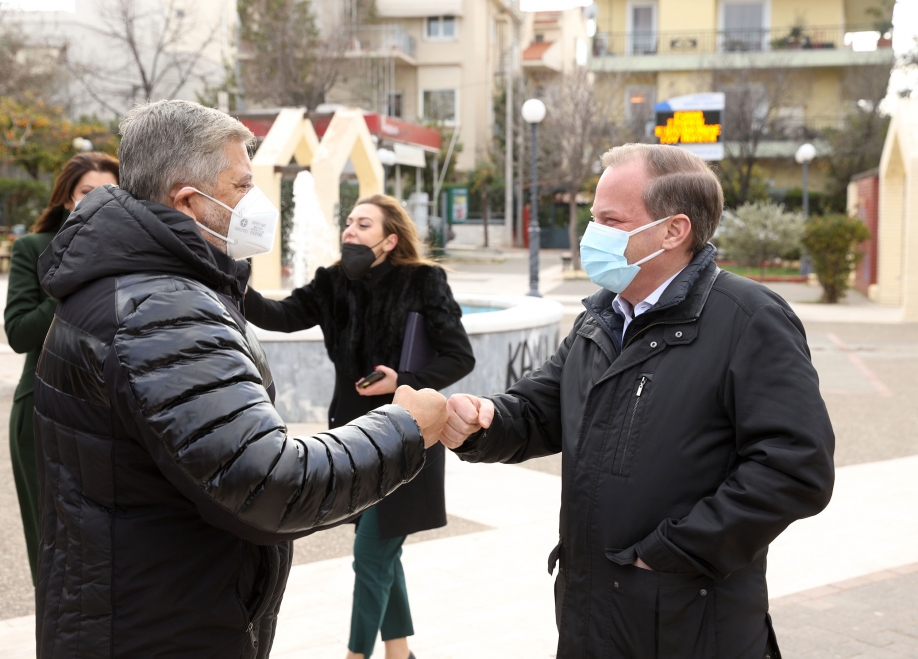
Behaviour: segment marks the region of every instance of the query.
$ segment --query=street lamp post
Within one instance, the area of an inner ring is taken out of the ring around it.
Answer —
[[[809,209],[808,180],[808,165],[816,157],[816,149],[811,143],[805,143],[798,148],[795,155],[796,162],[802,166],[802,199],[804,219],[808,219]]]
[[[541,298],[539,291],[539,262],[540,232],[538,214],[538,181],[537,158],[537,126],[546,116],[546,107],[540,99],[529,99],[523,104],[521,112],[523,120],[531,125],[531,195],[529,228],[530,256],[530,290],[527,295]]]
[[[809,212],[808,173],[808,164],[815,158],[816,150],[814,146],[809,143],[805,143],[798,148],[795,155],[796,162],[802,166],[802,206],[804,221],[808,220]],[[812,270],[808,255],[803,249],[800,266],[801,274],[805,275],[809,275]]]

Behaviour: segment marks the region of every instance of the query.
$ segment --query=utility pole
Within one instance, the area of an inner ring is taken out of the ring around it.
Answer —
[[[513,91],[515,84],[515,77],[509,67],[504,76],[505,86],[505,168],[504,178],[505,182],[504,207],[504,245],[509,247],[513,244],[514,210],[513,142],[514,131],[513,116],[514,99]],[[510,59],[513,66],[514,54],[511,47]]]
[[[504,8],[508,18],[507,22],[509,41],[509,47],[504,49],[505,119],[505,169],[504,176],[505,184],[504,207],[504,245],[509,247],[514,244],[513,238],[514,232],[514,143],[514,93],[519,47],[519,30],[521,19],[512,5]],[[521,241],[521,234],[518,228],[518,236]]]

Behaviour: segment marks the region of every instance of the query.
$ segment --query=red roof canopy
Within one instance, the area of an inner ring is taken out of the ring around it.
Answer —
[[[545,52],[553,45],[554,41],[544,41],[540,42],[534,42],[527,47],[523,52],[522,57],[524,61],[541,60]]]
[[[377,136],[381,141],[397,142],[416,147],[432,152],[439,152],[441,145],[440,133],[436,130],[391,117],[374,113],[365,113],[364,118],[370,133]],[[276,119],[277,112],[265,112],[263,113],[244,113],[237,116],[240,122],[252,131],[259,140],[264,139]],[[316,135],[321,139],[330,124],[333,114],[311,116]]]

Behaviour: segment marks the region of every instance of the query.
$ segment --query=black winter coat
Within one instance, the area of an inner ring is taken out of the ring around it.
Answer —
[[[454,300],[443,269],[433,266],[399,267],[386,260],[374,268],[360,281],[349,281],[340,266],[318,269],[313,282],[292,292],[288,298],[280,301],[269,300],[250,288],[245,297],[246,319],[255,325],[273,331],[294,332],[318,325],[322,328],[327,352],[336,369],[335,390],[328,414],[331,429],[343,425],[377,407],[392,402],[393,395],[361,396],[355,390],[355,382],[381,364],[398,370],[408,312],[416,312],[424,315],[427,334],[437,354],[435,360],[417,373],[399,372],[398,383],[420,388],[443,389],[473,371],[475,361],[469,340],[461,322],[461,309]],[[428,450],[427,462],[420,475],[377,505],[380,535],[384,538],[396,537],[444,526],[447,522],[444,489],[445,466],[443,445],[438,444]]]
[[[773,643],[765,575],[768,544],[794,521],[817,513],[827,505],[832,491],[834,437],[800,321],[780,297],[757,283],[719,270],[713,262],[714,247],[708,245],[668,287],[656,305],[630,323],[621,349],[622,319],[610,309],[614,294],[603,290],[584,301],[587,309],[554,356],[506,392],[493,398],[497,411],[492,428],[469,440],[458,452],[465,461],[511,462],[562,452],[562,493],[559,546],[550,559],[551,570],[559,553],[561,568],[556,588],[560,635],[557,658],[763,659]],[[638,556],[653,568],[652,572],[632,566]]]
[[[249,268],[205,244],[191,218],[160,204],[138,201],[122,190],[105,185],[88,194],[41,257],[38,269],[46,292],[61,301],[40,358],[35,381],[35,419],[42,515],[42,543],[36,595],[38,657],[97,657],[267,657],[271,648],[276,618],[290,566],[293,539],[345,519],[371,505],[417,473],[424,463],[423,443],[416,424],[401,407],[387,406],[347,427],[310,438],[291,437],[272,405],[273,385],[265,356],[238,308]]]

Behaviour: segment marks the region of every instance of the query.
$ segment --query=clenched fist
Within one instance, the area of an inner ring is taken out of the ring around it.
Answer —
[[[395,392],[393,403],[406,409],[418,423],[424,440],[425,448],[429,448],[438,442],[447,419],[446,400],[443,395],[432,389],[424,389],[417,391],[406,385],[401,385]]]
[[[489,399],[463,394],[453,394],[447,403],[448,419],[441,436],[442,443],[452,450],[461,446],[469,436],[491,426],[495,411],[493,403]]]

